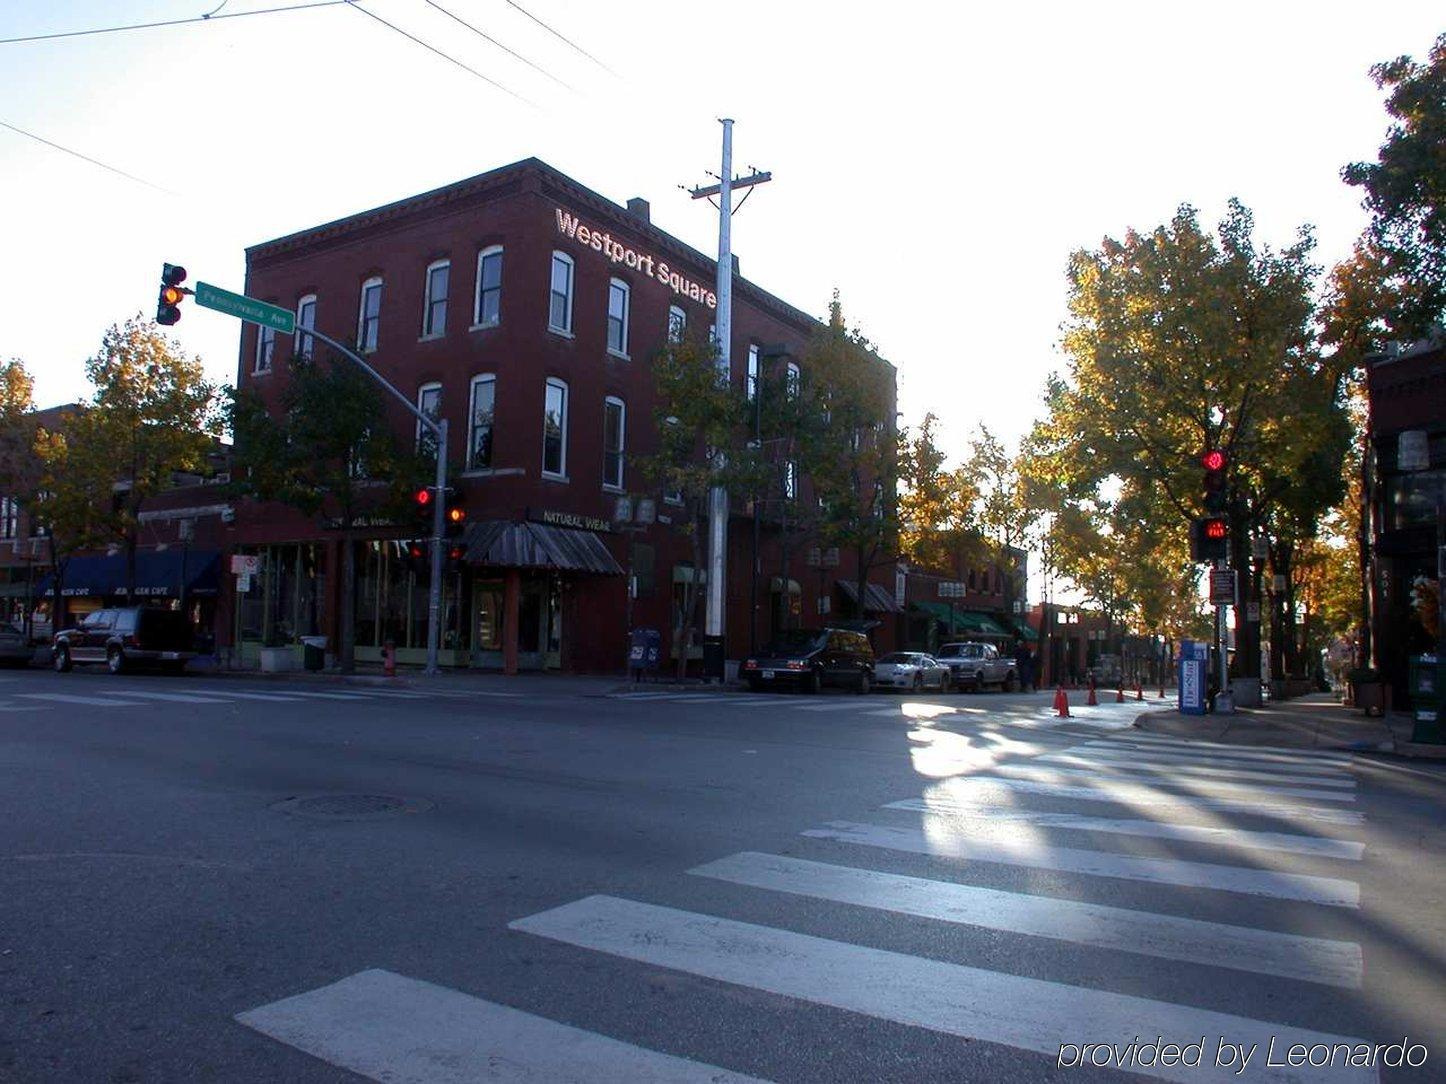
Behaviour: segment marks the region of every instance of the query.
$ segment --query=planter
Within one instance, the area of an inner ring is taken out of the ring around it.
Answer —
[[[1355,705],[1367,715],[1381,716],[1388,708],[1388,693],[1387,686],[1380,682],[1367,682],[1353,685],[1353,698]]]
[[[288,647],[264,647],[260,649],[260,670],[265,673],[275,673],[290,672],[298,669],[297,651],[293,648]]]
[[[1261,707],[1263,702],[1262,693],[1262,686],[1259,678],[1235,678],[1230,681],[1231,693],[1234,704],[1238,707]]]

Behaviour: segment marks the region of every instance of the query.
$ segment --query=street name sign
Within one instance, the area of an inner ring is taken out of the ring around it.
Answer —
[[[194,294],[195,301],[199,305],[274,329],[284,334],[292,334],[295,329],[295,315],[291,310],[228,291],[204,282],[197,282]]]

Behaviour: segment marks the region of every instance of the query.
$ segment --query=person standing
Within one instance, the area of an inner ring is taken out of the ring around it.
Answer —
[[[1016,641],[1014,655],[1016,670],[1022,691],[1033,691],[1034,683],[1034,660],[1029,646],[1021,639]]]

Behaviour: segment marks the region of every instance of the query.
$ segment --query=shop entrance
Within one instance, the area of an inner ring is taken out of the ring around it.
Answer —
[[[522,575],[518,619],[518,667],[524,670],[560,669],[561,664],[561,583],[558,577],[543,575]],[[505,593],[505,580],[498,578],[478,578],[473,585],[473,621],[471,666],[484,668],[501,668],[503,664],[503,644]]]

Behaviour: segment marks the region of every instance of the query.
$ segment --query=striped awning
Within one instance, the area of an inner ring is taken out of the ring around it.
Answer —
[[[469,563],[506,568],[531,568],[622,576],[624,572],[596,532],[536,523],[494,520],[473,523],[467,528],[465,558]]]
[[[868,583],[866,589],[864,612],[898,613],[903,611],[896,601],[894,593],[876,584]],[[854,581],[839,580],[836,584],[851,601],[857,602],[857,585]]]

